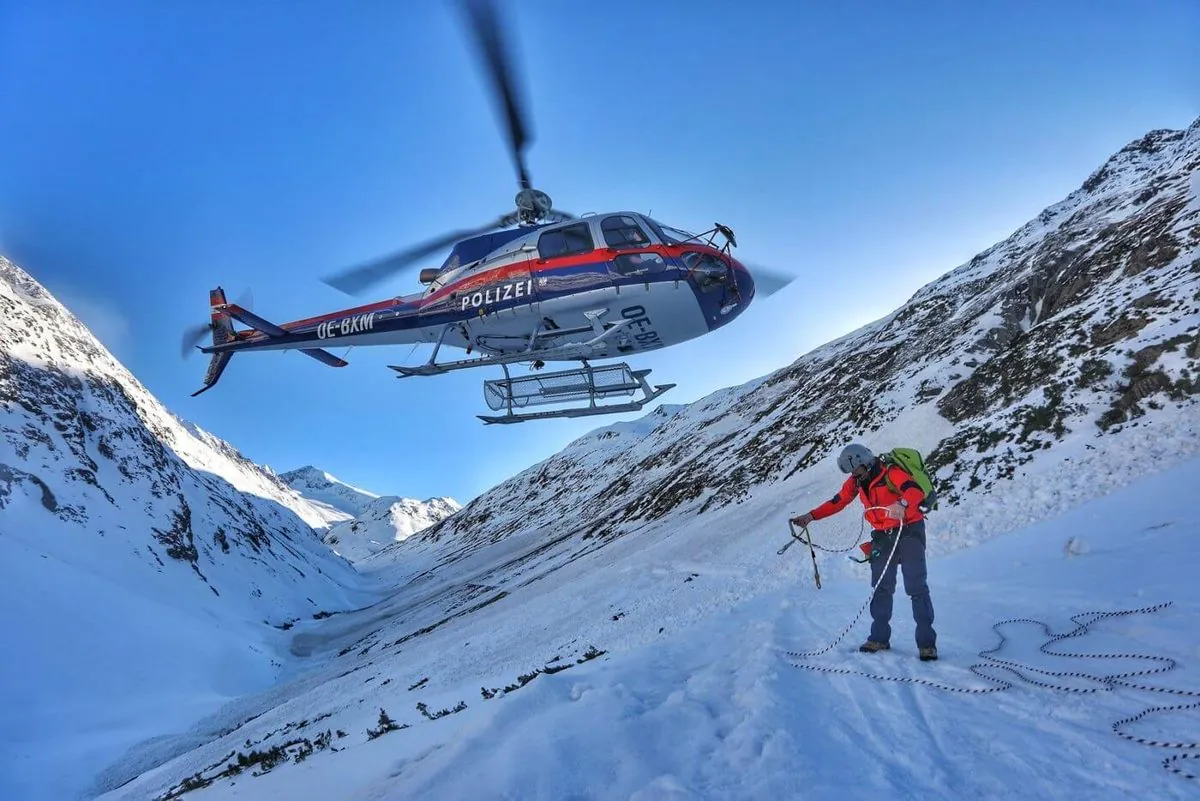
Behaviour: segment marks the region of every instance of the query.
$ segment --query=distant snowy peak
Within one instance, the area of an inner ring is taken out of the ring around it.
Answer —
[[[327,506],[341,513],[341,519],[357,517],[371,504],[379,499],[381,495],[351,485],[322,470],[310,465],[279,475],[283,481],[306,498]]]
[[[337,523],[325,534],[324,541],[338,553],[352,561],[360,561],[378,553],[393,543],[400,542],[459,511],[462,505],[450,497],[431,498],[424,501],[394,496],[383,496],[370,501],[354,519]]]

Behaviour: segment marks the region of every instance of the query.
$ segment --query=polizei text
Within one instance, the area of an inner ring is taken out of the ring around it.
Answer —
[[[532,280],[508,283],[497,287],[462,295],[460,302],[460,311],[470,308],[478,308],[509,300],[530,297],[532,293]]]

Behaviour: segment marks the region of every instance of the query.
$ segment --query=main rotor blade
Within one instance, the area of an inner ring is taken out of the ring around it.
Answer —
[[[514,222],[514,215],[506,214],[493,222],[472,230],[464,230],[456,231],[407,249],[320,280],[347,294],[356,295],[419,260],[435,252],[466,238],[506,227]]]
[[[468,16],[471,30],[492,82],[492,89],[506,123],[510,150],[516,167],[521,189],[532,188],[531,180],[525,163],[524,152],[532,138],[526,115],[517,95],[517,82],[511,61],[505,50],[501,28],[497,18],[492,0],[463,0],[462,4]]]

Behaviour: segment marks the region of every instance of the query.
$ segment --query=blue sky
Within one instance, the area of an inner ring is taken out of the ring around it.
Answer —
[[[318,277],[448,230],[481,224],[510,209],[516,183],[486,87],[450,4],[435,0],[269,2],[0,0],[0,251],[30,272],[73,309],[168,407],[280,471],[311,463],[376,492],[469,499],[611,418],[484,427],[473,415],[487,411],[480,386],[490,370],[398,381],[385,364],[419,362],[427,350],[357,347],[339,371],[293,353],[238,356],[217,388],[196,399],[205,360],[179,358],[180,332],[206,319],[208,288],[253,292],[255,312],[281,322],[353,304]],[[1153,128],[1183,128],[1200,114],[1200,4],[1190,0],[1039,2],[655,2],[559,3],[526,1],[501,4],[517,23],[514,47],[525,79],[536,138],[528,156],[534,183],[573,213],[633,208],[694,231],[720,220],[737,231],[741,258],[795,273],[799,280],[716,333],[637,360],[655,381],[678,383],[662,400],[678,404],[756,377],[899,306],[921,286],[992,244],[1074,189],[1114,151]],[[414,273],[379,287],[380,298],[417,289]]]

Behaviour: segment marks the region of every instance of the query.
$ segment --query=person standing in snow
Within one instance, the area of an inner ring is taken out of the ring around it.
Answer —
[[[791,519],[792,523],[802,527],[843,510],[857,495],[866,509],[864,516],[872,528],[871,578],[875,591],[870,608],[873,621],[869,637],[858,650],[871,653],[889,649],[897,565],[902,570],[905,592],[910,596],[916,629],[915,634],[920,660],[937,660],[936,633],[933,627],[934,611],[927,582],[925,520],[920,506],[926,495],[911,475],[898,465],[886,464],[865,446],[855,443],[844,448],[838,459],[838,468],[849,475],[842,487],[832,498],[809,512]],[[883,570],[898,534],[900,539],[886,574]]]

